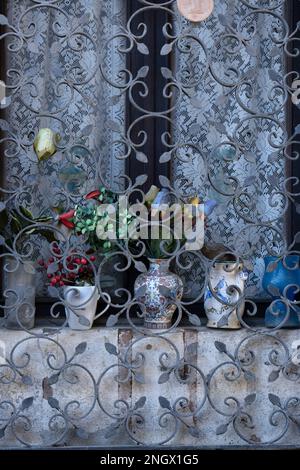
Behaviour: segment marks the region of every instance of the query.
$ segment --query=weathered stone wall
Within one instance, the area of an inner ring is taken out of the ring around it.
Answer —
[[[289,358],[299,338],[299,330],[286,330],[270,335],[268,329],[253,335],[246,330],[230,331],[199,329],[178,329],[162,337],[142,336],[129,329],[94,328],[90,331],[78,332],[66,328],[49,339],[35,337],[22,332],[0,330],[0,342],[3,351],[0,370],[1,377],[0,390],[1,402],[7,401],[0,409],[1,447],[29,445],[46,446],[50,444],[76,446],[113,446],[143,444],[154,445],[166,441],[168,446],[230,446],[271,444],[300,446],[300,436],[296,415],[300,408],[295,400],[285,409],[287,398],[300,396],[299,369]],[[233,400],[240,400],[241,419],[234,414],[237,408]],[[177,363],[184,356],[187,364]],[[240,352],[235,351],[241,341]],[[127,408],[127,420],[124,412]]]

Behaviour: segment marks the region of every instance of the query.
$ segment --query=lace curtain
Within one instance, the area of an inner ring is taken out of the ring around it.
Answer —
[[[182,144],[177,150],[173,163],[173,184],[186,194],[198,194],[204,199],[215,199],[219,205],[209,218],[206,234],[206,243],[213,244],[220,243],[242,254],[252,269],[248,282],[246,295],[258,298],[267,297],[261,286],[267,244],[278,243],[270,226],[280,230],[285,239],[286,228],[285,199],[280,193],[286,177],[286,160],[281,146],[286,134],[286,95],[283,84],[286,66],[283,39],[286,32],[285,13],[285,2],[274,1],[216,0],[213,14],[206,21],[192,25],[178,14],[176,6],[174,10],[176,31],[183,30],[175,54],[174,74],[182,92],[180,104],[176,109],[174,131],[176,138]],[[202,268],[198,266],[189,274],[187,279],[191,290],[196,288]]]
[[[95,0],[64,0],[40,3],[32,0],[7,1],[7,15],[9,22],[15,29],[6,37],[6,82],[11,102],[6,114],[6,123],[1,123],[2,130],[6,132],[6,156],[5,161],[6,189],[19,193],[19,202],[26,200],[25,205],[36,215],[49,214],[54,206],[71,207],[86,193],[103,183],[114,189],[121,188],[124,162],[116,157],[121,154],[118,142],[114,142],[113,127],[117,124],[123,129],[125,118],[124,95],[117,93],[126,79],[120,72],[124,67],[125,55],[122,51],[122,38],[111,40],[120,29],[126,18],[126,2],[119,0],[106,2]],[[57,153],[48,160],[39,162],[33,148],[33,141],[40,128],[49,128],[60,135]],[[38,244],[35,250],[36,257],[41,250]],[[43,283],[41,279],[39,294],[43,292]],[[114,86],[110,85],[109,81],[114,81]]]

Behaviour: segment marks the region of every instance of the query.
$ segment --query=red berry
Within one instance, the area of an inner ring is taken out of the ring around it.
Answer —
[[[53,257],[51,257],[50,259],[49,257],[49,262],[50,264],[54,262],[55,261]]]
[[[93,254],[90,258],[90,259],[93,263],[96,259],[96,258]]]
[[[56,281],[59,282],[61,280],[61,276],[57,275],[56,277]]]
[[[81,260],[78,258],[76,258],[75,261],[76,264],[81,264]]]
[[[40,266],[44,266],[44,261],[43,260],[39,260],[38,263]]]
[[[81,264],[86,265],[87,264],[87,260],[84,258],[81,259]]]
[[[54,286],[56,283],[56,279],[54,279],[56,278],[52,279],[51,284],[52,285]]]
[[[60,281],[59,284],[61,287],[64,286],[64,282],[62,281]]]
[[[52,274],[47,274],[47,276],[49,279],[52,278]]]
[[[84,272],[84,268],[79,268],[79,273],[83,273]]]

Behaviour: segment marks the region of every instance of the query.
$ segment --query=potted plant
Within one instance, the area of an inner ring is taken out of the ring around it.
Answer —
[[[97,303],[100,296],[98,288],[95,285],[94,270],[93,266],[96,260],[95,254],[91,254],[89,250],[81,256],[74,250],[70,252],[67,257],[63,253],[62,248],[57,242],[52,245],[52,251],[53,255],[48,260],[40,259],[39,264],[42,269],[46,270],[50,288],[50,293],[55,288],[62,288],[64,293],[66,315],[69,327],[74,330],[86,330],[91,328],[94,321],[102,315],[106,311],[109,306],[109,298],[108,294],[102,294],[107,302],[105,309],[96,315]]]

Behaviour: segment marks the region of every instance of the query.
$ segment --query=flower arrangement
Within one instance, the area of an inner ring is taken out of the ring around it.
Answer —
[[[46,271],[49,282],[50,285],[54,287],[94,285],[94,275],[93,264],[96,260],[96,256],[93,254],[89,254],[90,250],[86,252],[83,256],[75,252],[70,254],[64,262],[61,247],[55,242],[52,246],[52,251],[53,255],[46,260],[41,258],[38,262],[41,269]]]
[[[148,231],[147,235],[140,238],[144,243],[146,248],[145,255],[149,258],[159,259],[169,257],[179,246],[183,246],[188,240],[188,235],[192,235],[198,219],[204,223],[205,217],[210,214],[216,205],[215,201],[206,201],[200,211],[201,203],[199,197],[192,197],[187,201],[189,213],[183,203],[177,204],[176,212],[162,211],[161,207],[171,207],[171,192],[166,188],[159,188],[153,185],[144,197],[145,210],[141,218],[127,209],[117,209],[113,221],[104,204],[117,206],[118,195],[103,187],[93,191],[86,195],[82,203],[65,213],[58,215],[58,221],[77,235],[81,235],[93,250],[105,254],[112,250],[114,243],[114,238],[102,237],[103,233],[107,234],[115,227],[115,240],[121,241],[127,239],[133,251],[137,249],[136,222],[147,227]],[[184,226],[184,218],[190,219],[189,230],[179,234],[173,229],[178,221],[180,227]],[[157,210],[160,217],[153,222],[152,217]],[[156,227],[156,236],[153,236],[152,227]],[[190,208],[196,209],[191,213]],[[168,233],[164,228],[169,227]]]

